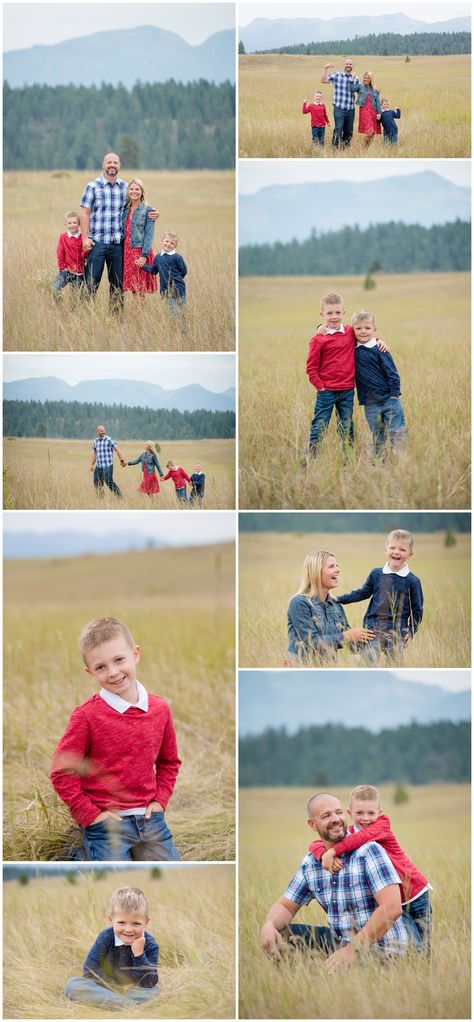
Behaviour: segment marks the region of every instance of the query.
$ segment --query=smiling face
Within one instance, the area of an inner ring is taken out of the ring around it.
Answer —
[[[121,166],[119,157],[114,153],[110,153],[105,156],[102,164],[104,175],[108,180],[115,180],[118,176],[119,171]]]
[[[339,583],[340,569],[334,556],[330,555],[326,559],[321,570],[321,585],[323,590],[326,591],[336,587]]]
[[[125,944],[131,944],[136,939],[142,936],[149,920],[139,913],[131,912],[118,911],[108,917],[113,928],[115,936],[119,938]]]
[[[162,249],[168,253],[173,251],[176,249],[178,240],[175,236],[169,235],[164,235],[162,239]]]
[[[363,84],[370,87],[372,79],[371,78],[371,74],[368,72],[366,72],[363,77]]]
[[[143,190],[139,184],[135,181],[132,181],[128,188],[128,195],[132,202],[133,203],[138,203],[142,201],[143,197]]]
[[[308,823],[312,830],[316,831],[322,840],[330,846],[336,843],[342,839],[346,833],[345,813],[340,801],[335,797],[329,794],[322,794],[315,797],[310,804],[310,815]]]
[[[403,568],[412,553],[408,540],[392,538],[387,543],[385,547],[389,568],[393,571],[398,571]]]
[[[76,234],[79,230],[79,217],[66,217],[65,223],[67,230],[72,234]]]
[[[343,320],[345,310],[342,303],[335,303],[333,304],[323,304],[321,308],[321,312],[325,325],[330,329],[338,330]]]
[[[107,691],[118,695],[128,702],[137,703],[136,667],[140,659],[140,646],[130,647],[123,635],[118,635],[88,651],[84,656],[86,672],[92,676],[100,687]]]
[[[389,101],[385,99],[383,99],[381,103],[382,109],[384,111],[390,110],[389,109]]]
[[[375,334],[375,323],[372,319],[366,318],[368,319],[363,319],[353,325],[354,332],[357,342],[361,344],[365,344],[373,338]]]
[[[380,806],[378,800],[353,799],[348,811],[355,826],[359,829],[363,829],[376,820],[381,815]]]
[[[353,62],[351,58],[345,58],[344,65],[344,71],[347,75],[352,73],[353,66]]]

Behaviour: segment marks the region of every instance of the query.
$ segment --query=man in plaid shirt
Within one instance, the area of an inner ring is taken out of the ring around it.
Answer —
[[[331,63],[326,64],[320,80],[325,84],[332,82],[334,86],[333,106],[334,114],[334,129],[332,141],[333,148],[338,148],[340,143],[345,147],[349,146],[352,138],[355,113],[355,104],[353,88],[359,84],[358,76],[352,76],[353,63],[351,58],[347,57],[344,60],[344,70],[328,75],[328,70],[335,66]]]
[[[409,935],[401,916],[401,881],[384,849],[375,842],[368,842],[353,852],[343,855],[344,867],[337,873],[329,873],[310,853],[304,858],[282,897],[271,907],[262,930],[262,944],[267,953],[278,955],[281,947],[286,944],[320,950],[327,956],[326,967],[328,971],[350,964],[370,949],[382,955],[405,954],[409,943]],[[308,804],[309,826],[318,833],[326,847],[330,848],[344,837],[347,831],[344,811],[339,799],[325,793],[314,796]],[[315,898],[327,914],[329,926],[289,925],[302,905],[308,905]]]
[[[90,471],[94,472],[93,482],[96,490],[103,491],[104,482],[108,487],[117,497],[121,497],[121,491],[113,479],[113,461],[114,451],[116,451],[122,467],[126,467],[126,462],[116,442],[107,435],[104,425],[99,425],[96,430],[97,434],[97,438],[93,444],[93,453]]]

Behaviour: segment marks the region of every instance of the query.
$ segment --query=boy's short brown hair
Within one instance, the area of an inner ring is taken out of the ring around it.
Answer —
[[[414,537],[412,533],[406,530],[396,529],[391,531],[387,537],[385,545],[386,547],[392,539],[404,541],[409,545],[410,553],[413,553],[414,549]]]
[[[320,312],[327,305],[345,304],[344,303],[342,295],[338,293],[333,292],[322,296],[320,304]]]
[[[134,887],[124,887],[115,890],[111,897],[109,911],[109,915],[111,916],[120,912],[125,912],[136,913],[147,919],[149,918],[149,906],[147,897],[142,890]]]
[[[380,795],[378,791],[374,786],[368,785],[358,785],[351,791],[349,799],[349,808],[354,800],[367,801],[376,801],[380,806]]]
[[[94,619],[87,624],[83,629],[79,637],[79,648],[84,661],[87,653],[103,643],[119,635],[123,637],[132,650],[136,644],[128,628],[124,623],[113,617],[103,617]]]

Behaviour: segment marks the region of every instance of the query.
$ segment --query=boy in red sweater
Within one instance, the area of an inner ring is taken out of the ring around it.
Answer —
[[[323,842],[317,840],[310,843],[309,850],[329,872],[337,872],[344,867],[343,855],[353,851],[367,842],[376,841],[382,846],[391,860],[401,880],[402,912],[406,926],[418,947],[427,951],[431,951],[431,916],[432,912],[429,892],[432,888],[427,879],[410,860],[399,844],[392,831],[389,817],[381,813],[379,791],[371,785],[360,785],[351,792],[348,812],[353,822],[348,834],[331,848],[327,850]]]
[[[323,100],[321,91],[315,93],[313,102],[309,103],[305,100],[302,107],[302,114],[311,113],[311,118],[312,140],[314,144],[318,144],[324,147],[325,135],[325,129],[330,123]]]
[[[52,784],[82,830],[86,857],[90,860],[180,860],[164,817],[164,811],[172,793],[180,766],[175,732],[169,705],[163,699],[146,691],[135,676],[140,657],[140,649],[123,623],[112,617],[93,619],[82,631],[79,642],[86,673],[90,674],[99,687],[98,691],[73,711],[67,728],[54,753],[51,776]]]
[[[177,500],[181,503],[187,503],[188,501],[186,487],[186,481],[192,486],[192,480],[181,466],[176,466],[174,462],[170,460],[165,464],[168,469],[168,473],[163,476],[163,481],[171,478],[174,482]]]
[[[58,273],[52,285],[54,298],[58,301],[59,293],[70,283],[73,290],[80,293],[84,283],[84,272],[85,254],[83,249],[79,215],[74,212],[66,214],[65,221],[66,231],[59,236],[57,248]]]

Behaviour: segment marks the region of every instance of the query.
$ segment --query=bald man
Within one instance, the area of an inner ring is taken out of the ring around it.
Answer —
[[[262,945],[267,954],[279,956],[281,950],[288,945],[322,952],[327,958],[325,965],[328,972],[349,965],[370,950],[383,956],[406,953],[410,937],[401,916],[401,881],[384,849],[375,842],[368,842],[359,848],[342,856],[344,864],[339,873],[330,873],[310,854],[306,855],[284,893],[270,909],[261,932]],[[329,793],[319,793],[308,802],[308,826],[319,835],[328,850],[347,833],[344,810],[339,800]],[[310,903],[314,898],[327,914],[329,926],[294,925],[292,920],[301,907]]]

